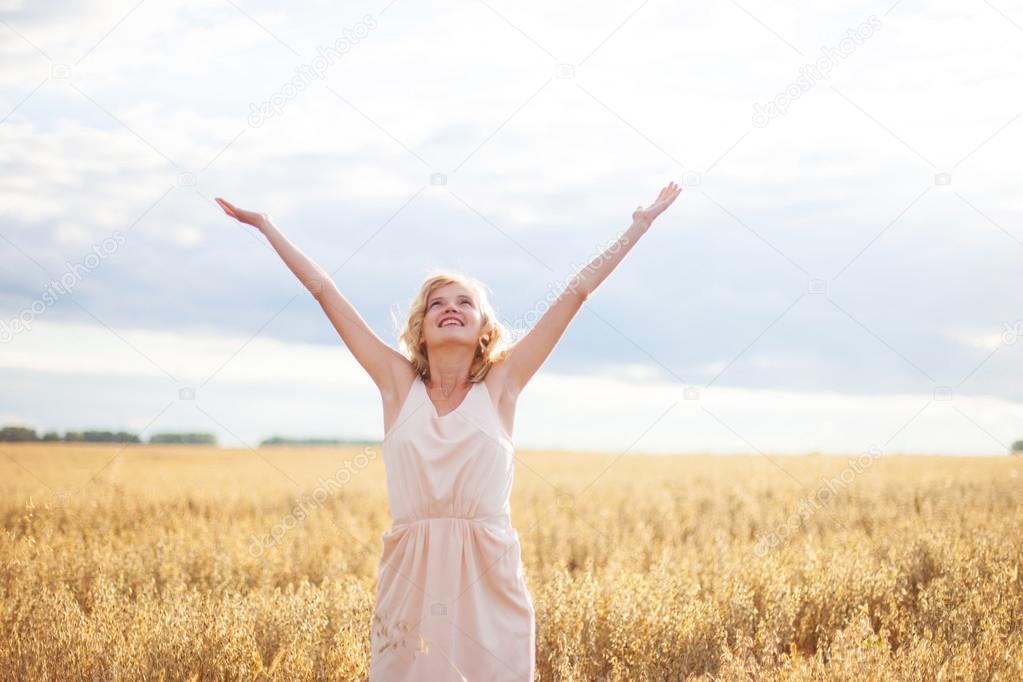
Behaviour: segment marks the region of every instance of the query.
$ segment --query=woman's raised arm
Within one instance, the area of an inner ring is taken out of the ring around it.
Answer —
[[[652,223],[680,194],[682,188],[673,182],[665,186],[651,205],[645,208],[638,206],[632,215],[633,221],[631,225],[621,237],[575,275],[556,300],[529,332],[510,349],[504,360],[507,390],[516,396],[546,359],[585,300],[615,268],[643,234],[648,230]]]
[[[360,365],[367,371],[382,393],[394,393],[400,380],[404,380],[401,370],[409,365],[408,360],[378,337],[348,300],[343,296],[330,276],[323,268],[297,248],[273,223],[269,215],[241,209],[219,197],[215,199],[228,215],[259,230],[268,240],[288,267],[317,300],[342,339]]]

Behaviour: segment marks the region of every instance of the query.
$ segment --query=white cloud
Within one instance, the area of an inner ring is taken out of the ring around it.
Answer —
[[[127,377],[148,378],[167,377],[163,370],[178,378],[185,385],[196,385],[227,363],[218,373],[220,382],[288,382],[336,385],[338,379],[358,383],[353,374],[363,372],[340,343],[334,347],[317,344],[284,343],[261,335],[248,342],[250,335],[229,337],[216,335],[189,334],[143,329],[117,328],[115,334],[101,325],[57,322],[43,318],[35,321],[30,331],[16,334],[0,356],[0,368],[87,375],[95,378],[115,375]]]
[[[91,245],[143,218],[124,249],[82,288],[83,302],[120,328],[140,319],[131,336],[185,377],[212,366],[234,340],[178,355],[187,340],[171,334],[175,319],[216,320],[242,341],[250,331],[251,290],[269,288],[267,271],[242,260],[253,247],[206,198],[221,196],[273,214],[296,240],[328,265],[354,259],[344,275],[375,278],[363,286],[381,307],[395,297],[376,277],[408,287],[416,258],[489,267],[488,283],[528,310],[540,279],[553,280],[625,228],[634,205],[649,201],[667,179],[699,178],[593,298],[608,321],[629,339],[600,326],[565,340],[561,352],[616,359],[605,379],[648,385],[660,371],[638,347],[709,379],[729,367],[711,393],[721,396],[738,387],[870,390],[917,393],[921,377],[897,356],[897,351],[952,385],[998,346],[1002,324],[1019,318],[1014,276],[1023,238],[1015,150],[1023,138],[1019,30],[988,6],[945,2],[901,3],[882,17],[883,27],[765,129],[752,127],[753,108],[792,83],[800,68],[856,25],[891,6],[761,2],[696,6],[592,4],[393,4],[302,2],[288,7],[246,1],[242,13],[228,4],[90,2],[2,3],[0,58],[0,143],[7,152],[0,164],[1,233],[22,251],[48,264],[79,260]],[[249,106],[275,95],[315,53],[369,12],[380,25],[259,128],[248,126]],[[66,324],[65,309],[45,313],[31,337],[43,350],[27,355],[20,337],[2,350],[9,371],[78,373],[88,366],[48,337],[47,322]],[[817,415],[820,434],[763,435],[764,443],[826,442],[878,422],[848,423],[839,400],[803,403],[795,393],[775,396],[779,405]],[[1019,368],[1006,348],[970,377],[968,386],[985,395],[1020,398]],[[7,321],[32,301],[36,267],[8,249],[1,295]],[[129,359],[82,329],[106,375],[156,380],[163,374],[136,356]],[[819,300],[803,302],[761,338],[757,336],[807,286],[802,269],[828,281],[828,292],[858,323]],[[237,358],[228,368],[259,381],[284,381],[271,370]],[[992,407],[991,427],[1007,438],[1008,404]],[[980,448],[976,429],[961,441],[932,425],[947,443]],[[224,278],[240,277],[237,298],[216,289]],[[558,63],[575,66],[573,78],[557,78]],[[446,173],[447,185],[428,185],[433,172]],[[933,184],[942,170],[951,173],[951,186]],[[311,343],[300,354],[325,362]],[[70,65],[70,79],[60,78],[53,65]],[[194,173],[196,187],[181,183],[181,173]],[[294,350],[258,346],[263,355]],[[739,410],[737,420],[762,423]]]
[[[152,427],[157,430],[194,427],[217,432],[223,444],[254,443],[274,433],[380,438],[382,434],[382,413],[376,388],[344,346],[286,343],[260,336],[254,339],[125,329],[116,330],[131,346],[101,326],[40,321],[28,332],[15,337],[0,356],[0,373],[18,375],[22,403],[51,405],[48,414],[6,412],[46,429],[123,427],[102,421],[119,412],[132,428],[141,429],[167,401],[175,404],[174,412]],[[519,399],[514,437],[519,447],[552,447],[614,452],[760,452],[768,455],[813,452],[858,453],[875,446],[887,453],[998,454],[1023,433],[1023,404],[991,397],[953,394],[856,395],[717,387],[689,387],[656,381],[649,370],[636,366],[609,366],[597,376],[582,377],[542,372],[535,377]],[[89,407],[55,415],[47,394],[87,381]],[[177,400],[179,388],[197,388],[195,403],[206,412],[192,412],[193,402]],[[119,390],[106,388],[116,377]],[[179,379],[176,384],[160,368]]]

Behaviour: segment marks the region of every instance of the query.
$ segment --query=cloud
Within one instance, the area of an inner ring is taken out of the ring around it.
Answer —
[[[284,11],[272,3],[145,3],[53,2],[1,6],[0,142],[8,152],[0,163],[0,320],[10,323],[41,297],[47,282],[118,230],[128,241],[39,319],[59,324],[103,324],[142,333],[248,338],[255,330],[279,343],[333,346],[338,338],[309,297],[284,307],[301,288],[263,239],[226,218],[210,200],[216,195],[271,213],[292,240],[330,271],[371,323],[390,334],[389,308],[406,301],[430,266],[454,265],[476,273],[495,290],[502,316],[514,321],[537,307],[551,281],[564,280],[627,227],[632,209],[670,179],[683,180],[684,194],[591,298],[545,367],[551,373],[701,385],[717,390],[836,392],[858,397],[929,395],[943,385],[1005,401],[1023,401],[1017,346],[996,340],[1020,315],[1013,283],[1023,239],[1014,155],[1023,135],[1018,30],[987,6],[901,3],[886,14],[865,2],[839,8],[825,3],[623,7],[614,3],[512,6],[300,3]],[[805,65],[874,13],[882,27],[765,128],[753,126],[753,106],[785,90]],[[252,107],[278,95],[317,54],[371,14],[377,26],[258,127],[248,120]],[[42,343],[44,324],[30,334]]]
[[[121,329],[115,334],[100,326],[43,321],[5,346],[0,358],[0,373],[9,387],[0,406],[0,421],[28,423],[41,430],[144,428],[148,431],[195,429],[216,432],[224,446],[253,446],[269,435],[283,433],[352,438],[382,438],[382,410],[375,386],[343,345],[287,343],[259,336],[252,338]],[[537,375],[520,397],[514,436],[519,447],[577,449],[619,453],[636,452],[759,452],[767,456],[821,451],[854,454],[876,446],[886,453],[1001,454],[1018,435],[1023,415],[1021,404],[990,397],[954,393],[869,395],[724,387],[691,387],[662,381],[641,366],[609,365],[598,374],[576,375],[547,372]],[[195,389],[194,399],[180,399],[182,387]]]

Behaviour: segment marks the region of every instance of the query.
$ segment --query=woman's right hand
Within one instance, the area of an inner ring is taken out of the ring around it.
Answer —
[[[221,198],[217,197],[215,199],[228,215],[243,223],[248,224],[260,230],[270,219],[268,215],[264,213],[259,213],[242,209]]]

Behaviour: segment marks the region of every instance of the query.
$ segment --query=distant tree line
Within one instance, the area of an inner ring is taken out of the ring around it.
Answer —
[[[148,442],[152,444],[186,444],[217,445],[217,441],[215,435],[210,433],[179,433],[167,432],[165,433],[158,433],[151,436]]]
[[[8,426],[0,428],[0,442],[79,442],[102,443],[143,443],[138,434],[124,431],[117,432],[101,430],[68,431],[62,436],[55,431],[46,432],[41,436],[32,428],[21,426]],[[177,433],[170,432],[154,434],[148,439],[149,444],[188,444],[217,445],[216,435],[209,433]]]
[[[362,445],[369,445],[378,444],[380,440],[360,440],[329,438],[294,438],[279,436],[274,436],[260,441],[260,446],[311,446]]]
[[[143,443],[138,434],[124,431],[117,432],[100,430],[68,431],[62,436],[55,431],[46,432],[41,436],[32,428],[21,426],[8,426],[0,428],[0,442],[79,442],[102,443]],[[330,438],[295,438],[280,436],[273,436],[262,441],[259,446],[324,446],[369,445],[379,444],[379,440],[361,440]],[[148,440],[148,444],[177,444],[218,445],[216,437],[213,433],[180,432],[165,432],[153,434]]]

